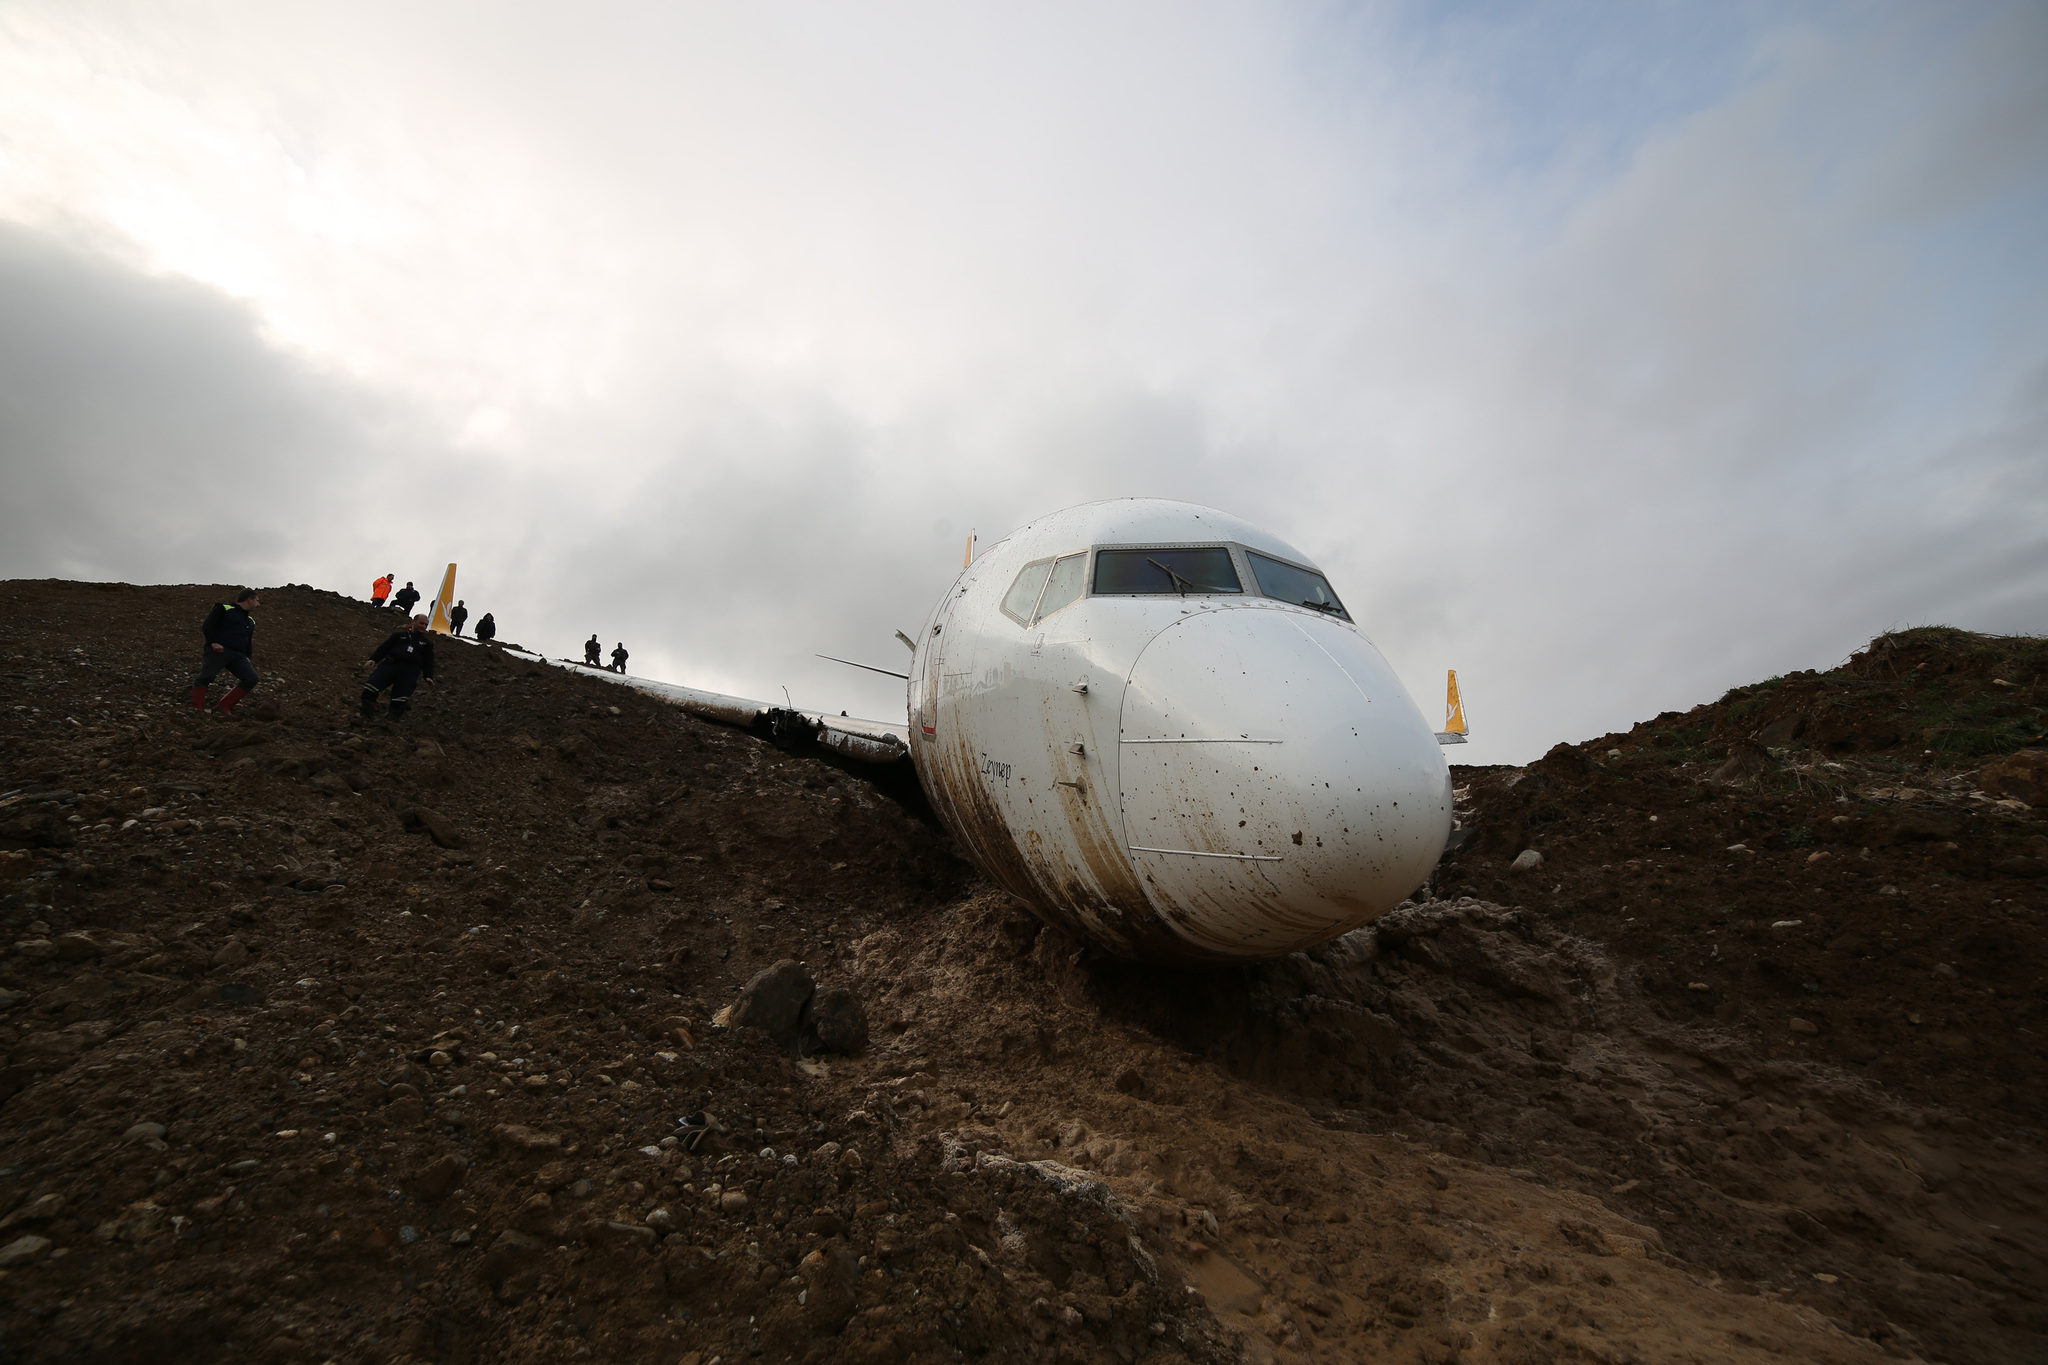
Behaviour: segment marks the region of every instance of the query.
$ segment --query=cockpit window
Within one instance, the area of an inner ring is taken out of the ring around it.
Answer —
[[[1321,574],[1284,563],[1253,551],[1247,552],[1259,590],[1266,596],[1350,619],[1326,580]]]
[[[1038,605],[1034,620],[1042,620],[1078,600],[1084,592],[1086,553],[1064,556],[1054,562],[1050,576]]]
[[[1110,549],[1097,552],[1094,585],[1096,594],[1150,594],[1237,593],[1243,591],[1228,549],[1218,546],[1174,549]]]
[[[1028,565],[1020,572],[1001,602],[1001,610],[1021,625],[1030,625],[1034,607],[1045,584],[1052,561],[1043,560]]]

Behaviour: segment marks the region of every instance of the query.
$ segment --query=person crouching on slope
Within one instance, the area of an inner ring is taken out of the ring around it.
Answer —
[[[259,595],[254,589],[241,589],[232,603],[217,603],[201,624],[204,643],[201,668],[191,687],[190,699],[194,710],[204,712],[209,685],[224,668],[232,673],[239,683],[221,699],[217,707],[223,715],[232,715],[234,708],[247,693],[258,686],[259,678],[250,661],[253,645],[254,622],[250,613],[260,605]]]
[[[390,690],[388,720],[403,720],[409,706],[412,693],[422,679],[432,686],[434,667],[433,643],[427,629],[428,618],[417,614],[406,628],[394,633],[377,648],[364,665],[371,671],[361,690],[361,719],[368,720],[380,694],[387,686]]]

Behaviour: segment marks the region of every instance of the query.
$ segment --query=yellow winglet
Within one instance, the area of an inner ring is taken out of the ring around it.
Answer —
[[[1445,728],[1436,736],[1440,744],[1467,743],[1467,725],[1463,710],[1455,669],[1448,670],[1447,693],[1447,716]]]
[[[457,567],[455,563],[449,563],[442,584],[431,610],[428,630],[439,633],[449,633],[452,629],[448,613],[454,599],[454,587]]]

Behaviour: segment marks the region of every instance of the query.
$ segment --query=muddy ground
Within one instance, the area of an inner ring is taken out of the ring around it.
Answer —
[[[0,659],[13,698],[0,716],[0,1049],[0,1359],[333,1361],[742,1360],[2036,1361],[2044,1358],[2040,1020],[2043,827],[1998,758],[2039,738],[2042,674],[2025,644],[1889,637],[1838,674],[1784,679],[1515,770],[1462,770],[1462,840],[1423,898],[1335,944],[1250,970],[1173,974],[1101,960],[1042,926],[958,860],[909,792],[680,712],[596,678],[457,643],[404,726],[349,724],[360,658],[394,619],[304,587],[266,592],[257,640],[266,685],[229,721],[183,709],[200,618],[219,588],[0,584],[10,626]],[[757,1031],[712,1022],[749,978],[785,958],[862,1002],[871,1039],[855,1054],[792,1055]]]

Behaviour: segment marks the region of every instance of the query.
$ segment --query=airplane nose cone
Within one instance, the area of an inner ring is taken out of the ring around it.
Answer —
[[[1190,959],[1220,961],[1266,957],[1308,946],[1368,922],[1400,902],[1425,879],[1442,852],[1451,824],[1448,771],[1431,729],[1375,647],[1347,624],[1269,608],[1246,607],[1194,614],[1157,635],[1134,664],[1123,698],[1118,764],[1121,810],[1130,857],[1153,909],[1187,942]]]

